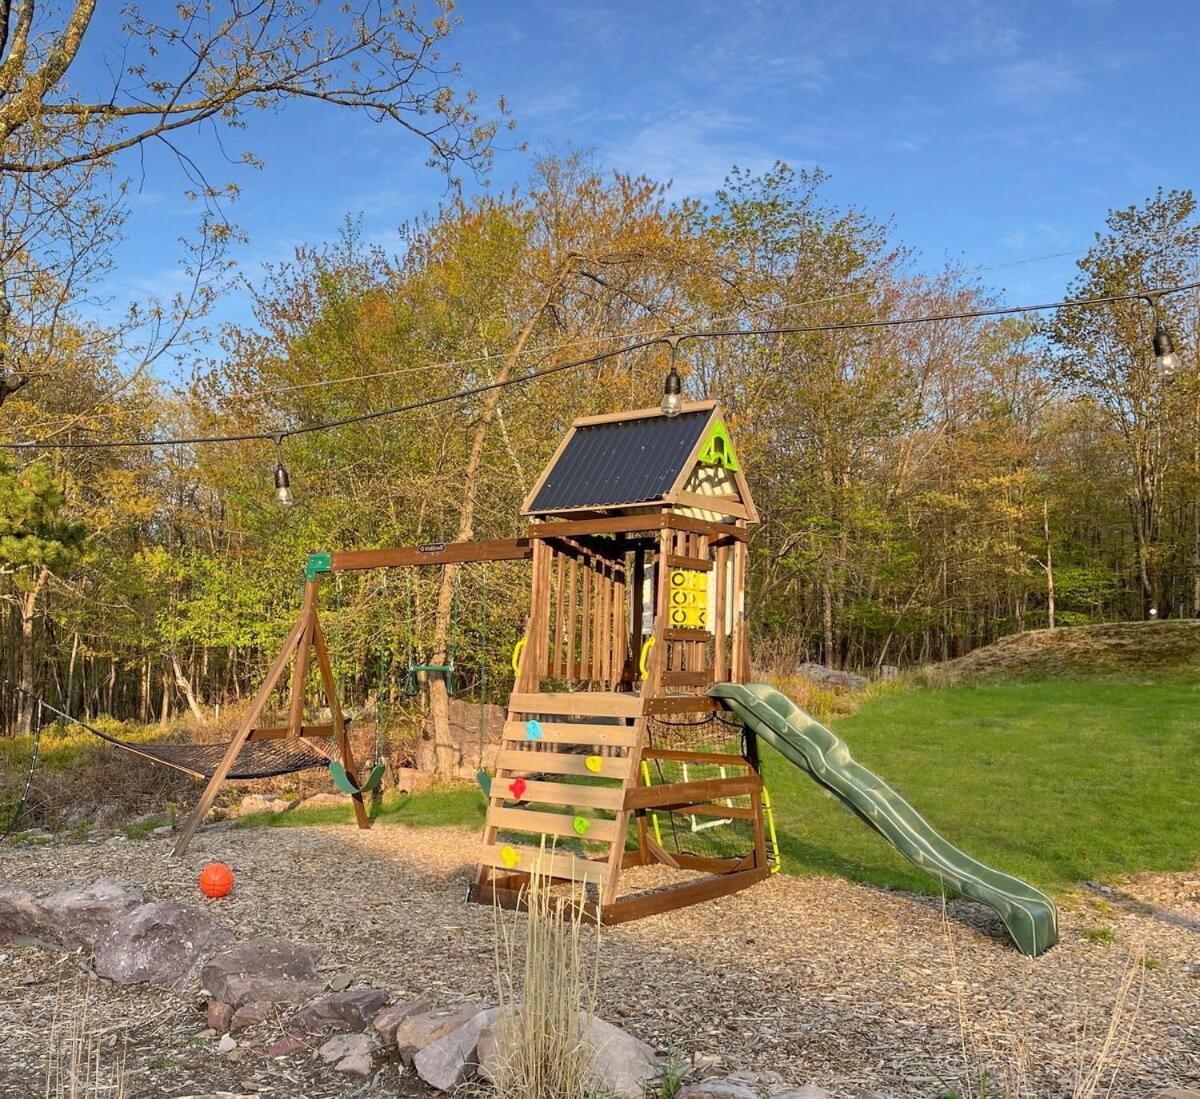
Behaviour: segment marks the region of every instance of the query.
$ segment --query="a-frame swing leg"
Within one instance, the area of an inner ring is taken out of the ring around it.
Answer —
[[[302,638],[308,635],[312,614],[304,611],[293,626],[245,716],[187,821],[174,849],[176,857],[183,854],[213,803],[241,749],[256,725],[289,660],[299,647]]]
[[[351,783],[357,788],[361,784],[336,690],[328,651],[318,617],[314,611],[312,615],[312,641],[333,722],[335,735],[344,768]],[[360,829],[370,829],[370,821],[361,792],[355,792],[352,797],[357,824]]]

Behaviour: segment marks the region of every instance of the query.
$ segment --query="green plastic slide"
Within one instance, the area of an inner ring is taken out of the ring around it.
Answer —
[[[1053,947],[1058,939],[1056,906],[1049,897],[1020,880],[982,864],[948,842],[922,818],[912,806],[872,772],[855,762],[844,742],[768,684],[715,684],[708,693],[744,722],[748,729],[836,796],[911,861],[955,891],[995,909],[1020,951],[1034,957]]]

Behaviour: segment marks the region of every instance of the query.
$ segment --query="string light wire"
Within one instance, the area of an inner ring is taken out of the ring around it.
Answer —
[[[587,356],[535,370],[517,377],[486,383],[384,409],[286,429],[250,431],[223,435],[201,435],[140,439],[88,440],[52,439],[0,443],[0,448],[12,451],[175,447],[258,441],[281,442],[286,439],[389,418],[432,407],[460,401],[501,389],[524,385],[558,374],[650,348],[659,344],[700,339],[721,339],[779,335],[798,335],[884,329],[894,327],[996,317],[1069,308],[1084,308],[1129,301],[1158,299],[1200,287],[1200,280],[1165,288],[1052,302],[943,313],[913,317],[892,317],[814,325],[776,326],[757,328],[708,328],[652,336]]]

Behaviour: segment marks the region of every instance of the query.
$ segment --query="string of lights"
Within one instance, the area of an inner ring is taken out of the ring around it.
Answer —
[[[1043,303],[988,308],[909,317],[891,317],[821,324],[786,325],[752,328],[706,328],[656,334],[583,357],[530,371],[516,377],[485,383],[417,401],[336,419],[286,428],[213,435],[111,439],[54,439],[0,442],[0,448],[12,451],[175,447],[223,444],[266,440],[274,443],[276,456],[275,482],[277,498],[282,505],[292,503],[289,477],[283,462],[282,446],[285,439],[393,417],[436,406],[457,402],[497,390],[525,385],[556,374],[584,367],[667,343],[672,355],[664,386],[662,408],[665,415],[677,415],[682,407],[682,380],[676,365],[676,348],[685,341],[848,332],[997,317],[1074,308],[1091,308],[1113,303],[1142,300],[1152,307],[1155,323],[1153,350],[1158,367],[1165,376],[1177,371],[1181,364],[1158,306],[1162,298],[1200,287],[1199,281],[1164,288]]]

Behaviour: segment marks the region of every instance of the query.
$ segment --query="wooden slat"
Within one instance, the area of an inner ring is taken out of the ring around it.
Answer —
[[[748,536],[745,530],[724,524],[668,513],[655,512],[642,515],[637,515],[575,520],[553,521],[532,524],[527,531],[529,538],[569,537],[573,535],[613,533],[640,533],[664,529],[690,531],[707,534],[715,538],[745,541]]]
[[[668,568],[684,569],[698,571],[712,571],[714,562],[707,558],[672,554],[667,557],[666,562]]]
[[[664,638],[668,641],[691,641],[706,642],[711,640],[711,634],[705,629],[667,628],[664,632]]]
[[[625,791],[619,788],[559,782],[545,782],[534,780],[527,780],[520,800],[532,804],[540,803],[549,805],[611,810],[615,812],[620,809],[625,797]],[[502,778],[493,783],[493,800],[514,800],[508,788],[510,783]]]
[[[535,714],[548,713],[599,716],[634,717],[642,713],[642,700],[638,695],[612,692],[514,692],[509,699],[509,711]]]
[[[546,743],[567,743],[585,745],[631,747],[638,742],[638,733],[633,726],[607,725],[579,722],[566,723],[539,721],[542,734],[541,740]],[[528,742],[526,721],[510,720],[504,726],[504,743]]]
[[[574,816],[568,814],[506,808],[494,806],[488,809],[487,822],[489,826],[536,835],[560,836],[578,838],[574,828]],[[615,821],[602,819],[589,818],[589,826],[585,837],[587,841],[610,842],[617,838],[617,829]]]
[[[662,808],[694,802],[715,801],[724,798],[754,793],[761,788],[761,781],[756,774],[745,777],[702,780],[632,788],[626,794],[625,808],[632,810],[643,808]]]
[[[714,682],[710,671],[666,671],[663,677],[664,686],[700,686],[707,687]]]
[[[668,697],[664,696],[651,698],[645,701],[645,712],[650,715],[665,715],[702,712],[720,712],[723,708],[718,701],[703,695]]]
[[[499,770],[507,772],[536,772],[546,774],[623,779],[631,766],[635,766],[636,762],[628,757],[614,758],[600,756],[600,771],[592,771],[586,767],[586,756],[580,754],[551,752],[534,750],[506,749],[498,753],[496,766]]]
[[[750,768],[751,764],[743,756],[724,753],[696,752],[680,750],[645,748],[641,754],[643,759],[659,759],[701,764],[710,764],[720,766],[734,766]]]
[[[721,818],[743,819],[753,821],[756,816],[755,810],[749,806],[730,806],[705,802],[672,807],[671,811],[680,814]]]
[[[336,552],[331,554],[331,572],[338,572],[387,567],[437,565],[445,564],[527,559],[532,556],[532,547],[529,539],[490,540],[456,542],[441,544],[437,547],[424,550],[415,546]]]
[[[720,514],[729,515],[743,520],[749,518],[750,513],[748,508],[736,498],[731,496],[698,494],[684,491],[676,494],[675,502],[679,506]]]
[[[537,848],[513,845],[520,856],[520,862],[510,867],[503,861],[500,846],[481,846],[478,860],[481,865],[515,871],[532,872],[535,863],[540,863],[543,872],[558,878],[578,881],[605,882],[609,876],[607,863],[578,858],[567,854],[544,852]]]
[[[603,906],[600,920],[606,925],[613,925],[659,913],[733,893],[766,879],[770,873],[769,868],[764,867],[692,881],[672,888],[627,897]]]

